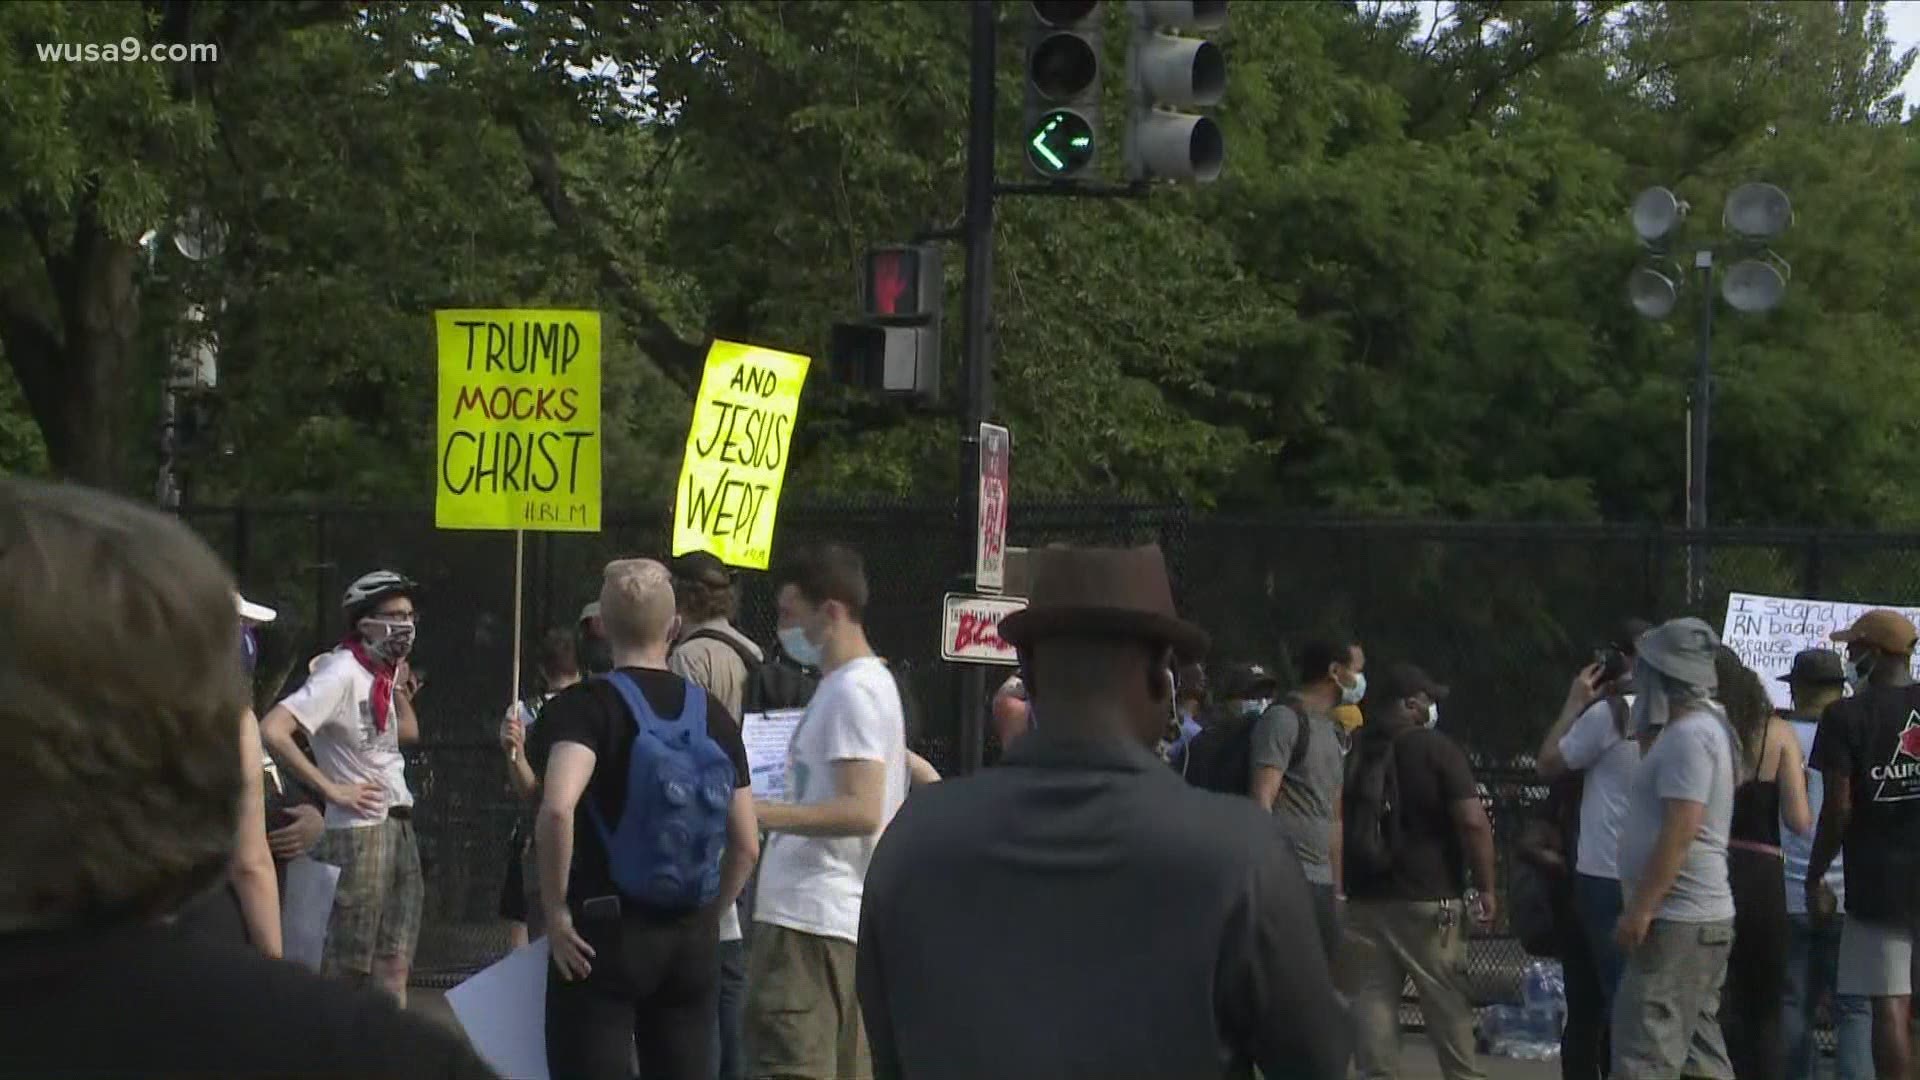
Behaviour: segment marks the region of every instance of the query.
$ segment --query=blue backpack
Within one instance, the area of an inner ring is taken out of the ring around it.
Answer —
[[[678,718],[669,720],[656,716],[632,678],[618,671],[600,676],[618,692],[638,728],[628,763],[628,784],[624,810],[610,829],[592,799],[587,808],[607,850],[611,880],[625,899],[659,910],[690,910],[713,902],[719,892],[720,870],[735,779],[734,763],[707,732],[707,695],[699,686],[687,681],[686,702]]]

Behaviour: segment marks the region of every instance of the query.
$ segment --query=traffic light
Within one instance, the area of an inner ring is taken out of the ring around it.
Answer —
[[[938,396],[940,381],[940,329],[945,277],[938,247],[930,245],[880,247],[869,251],[863,260],[863,322],[833,325],[828,364],[835,380],[859,388],[931,399]]]
[[[1210,118],[1177,110],[1218,104],[1227,86],[1224,52],[1212,41],[1169,31],[1211,31],[1226,24],[1227,0],[1129,0],[1134,27],[1128,54],[1130,112],[1125,149],[1125,175],[1131,182],[1157,179],[1206,183],[1217,178],[1224,163],[1224,142],[1218,124]]]
[[[1043,178],[1053,181],[1073,180],[1091,164],[1095,155],[1099,117],[1101,10],[1100,0],[1031,0],[1026,55],[1026,98],[1021,147],[1030,167]]]

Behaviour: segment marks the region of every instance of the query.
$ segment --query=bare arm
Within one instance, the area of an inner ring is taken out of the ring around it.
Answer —
[[[1661,828],[1637,889],[1626,900],[1628,915],[1639,922],[1650,920],[1672,887],[1683,865],[1690,846],[1698,836],[1706,810],[1704,803],[1681,799],[1665,799]]]
[[[1597,682],[1603,670],[1597,665],[1591,665],[1580,672],[1575,678],[1560,712],[1544,738],[1536,756],[1536,770],[1541,779],[1552,780],[1566,772],[1569,767],[1561,750],[1561,744],[1570,729],[1592,704],[1597,695]]]
[[[920,787],[939,782],[942,778],[937,769],[928,761],[916,753],[908,751],[908,763],[911,787]]]
[[[1788,828],[1797,835],[1808,836],[1812,832],[1814,820],[1809,800],[1805,762],[1797,739],[1784,721],[1775,718],[1769,722],[1769,736],[1781,746],[1775,774],[1780,795],[1781,816]]]
[[[1332,818],[1329,841],[1329,863],[1336,894],[1344,897],[1342,869],[1344,820],[1344,795],[1343,784],[1336,783],[1332,800]]]
[[[1840,853],[1843,837],[1850,822],[1852,809],[1851,772],[1836,769],[1823,771],[1824,797],[1809,858],[1806,880],[1810,893],[1824,880],[1834,860]]]
[[[260,723],[260,736],[265,746],[282,769],[331,804],[346,806],[350,801],[301,751],[293,735],[299,722],[284,705],[276,705]]]
[[[1495,851],[1493,830],[1482,802],[1476,793],[1473,797],[1458,799],[1449,804],[1449,814],[1460,837],[1468,862],[1474,888],[1484,895],[1492,896],[1495,892]]]
[[[1254,802],[1263,810],[1271,811],[1284,786],[1284,771],[1280,768],[1268,766],[1256,766],[1253,771],[1250,794]]]
[[[565,917],[570,926],[570,914],[566,906],[568,878],[573,856],[574,819],[578,804],[592,775],[597,758],[593,750],[575,742],[559,742],[553,748],[548,760],[541,804],[536,817],[535,830],[536,867],[542,906],[551,924],[556,918]]]
[[[418,718],[413,706],[412,697],[413,693],[412,686],[397,686],[394,695],[394,704],[398,719],[397,740],[402,747],[418,744],[420,740],[420,732]],[[400,673],[404,676],[408,673],[404,670]]]
[[[883,762],[868,760],[842,760],[832,764],[836,795],[823,803],[807,805],[783,802],[761,801],[754,805],[759,824],[767,830],[805,836],[868,836],[879,832],[883,824],[886,783],[886,766]]]
[[[718,897],[720,910],[730,908],[737,902],[760,856],[759,826],[754,813],[754,802],[750,787],[735,789],[729,808],[727,823],[727,840],[721,863],[721,882]]]
[[[522,799],[531,799],[538,789],[539,781],[527,759],[525,748],[524,708],[516,703],[508,709],[500,730],[500,744],[507,757],[507,777],[510,788]]]
[[[245,710],[241,718],[241,750],[243,791],[237,838],[229,875],[241,908],[249,939],[257,950],[272,958],[279,958],[283,952],[280,904],[273,858],[267,842],[263,772],[264,753],[253,711]]]

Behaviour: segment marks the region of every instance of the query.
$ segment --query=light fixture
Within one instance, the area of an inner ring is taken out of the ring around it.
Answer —
[[[1721,293],[1726,302],[1737,311],[1749,314],[1766,313],[1782,304],[1791,273],[1790,265],[1774,252],[1766,251],[1760,257],[1741,260],[1725,270],[1721,277]]]
[[[1643,191],[1635,198],[1632,208],[1632,220],[1636,232],[1643,242],[1650,244],[1661,240],[1674,230],[1686,214],[1688,207],[1667,188],[1656,186]]]
[[[1740,186],[1728,195],[1723,212],[1723,226],[1732,234],[1748,241],[1767,241],[1783,233],[1792,224],[1793,214],[1790,199],[1782,189],[1770,183],[1750,182]]]
[[[1677,305],[1679,290],[1679,278],[1677,270],[1672,276],[1653,267],[1643,266],[1635,269],[1629,277],[1628,290],[1631,304],[1637,313],[1648,319],[1662,319],[1670,315]]]

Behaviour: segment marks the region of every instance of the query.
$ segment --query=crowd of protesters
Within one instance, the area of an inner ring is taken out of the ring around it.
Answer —
[[[1763,681],[1698,620],[1630,624],[1575,680],[1537,755],[1541,776],[1556,782],[1546,829],[1530,834],[1521,854],[1553,883],[1542,897],[1553,932],[1542,951],[1564,960],[1569,1014],[1561,1046],[1564,1077],[1812,1078],[1816,1071],[1815,1017],[1823,1006],[1837,1037],[1835,1073],[1842,1080],[1908,1076],[1912,947],[1920,831],[1920,733],[1920,691],[1911,684],[1916,628],[1896,612],[1876,609],[1832,637],[1846,652],[1815,648],[1798,654],[1784,677],[1792,707],[1779,716]]]
[[[578,627],[539,638],[539,687],[501,720],[507,783],[527,804],[510,841],[502,915],[549,949],[545,1055],[556,1078],[1140,1077],[1397,1075],[1402,987],[1413,983],[1444,1075],[1480,1077],[1464,959],[1470,928],[1496,919],[1494,834],[1464,751],[1436,727],[1449,690],[1412,663],[1375,665],[1358,642],[1335,636],[1300,645],[1289,692],[1262,661],[1203,667],[1208,635],[1178,615],[1158,549],[1036,550],[1028,605],[1000,626],[1022,665],[992,702],[1004,758],[981,775],[947,783],[908,747],[912,701],[865,633],[868,581],[858,553],[829,544],[795,554],[776,570],[778,638],[764,648],[734,627],[735,576],[712,555],[611,562]],[[270,611],[241,599],[219,561],[178,523],[101,493],[0,478],[0,693],[9,826],[0,843],[0,1075],[295,1075],[481,1077],[490,1073],[455,1034],[402,1012],[424,895],[401,748],[419,739],[416,583],[386,569],[357,578],[342,598],[343,639],[256,723],[244,688]],[[1575,682],[1538,755],[1558,827],[1530,830],[1523,854],[1554,883],[1543,898],[1569,981],[1564,1075],[1738,1078],[1810,1075],[1816,1005],[1836,1021],[1841,1077],[1907,1074],[1920,814],[1920,692],[1910,676],[1916,629],[1897,613],[1874,611],[1792,666],[1792,711],[1777,717],[1764,686],[1698,619],[1632,625]],[[285,963],[277,908],[288,862],[303,855],[340,870],[318,973]],[[800,709],[779,798],[755,798],[741,718],[780,707]]]

